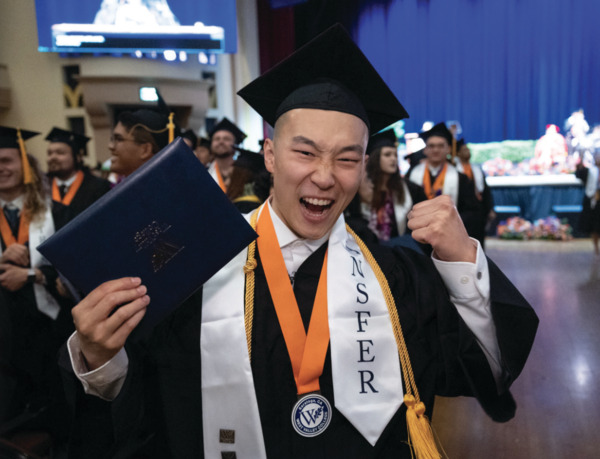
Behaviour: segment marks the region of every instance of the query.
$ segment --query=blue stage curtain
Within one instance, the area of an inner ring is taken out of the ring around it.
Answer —
[[[563,128],[565,119],[574,111],[583,108],[589,124],[600,123],[600,0],[579,0],[575,2],[550,0],[363,0],[352,30],[353,37],[405,106],[411,117],[406,123],[407,132],[418,132],[424,121],[460,120],[465,138],[471,142],[501,141],[507,139],[537,139],[544,133],[546,124],[551,123]]]

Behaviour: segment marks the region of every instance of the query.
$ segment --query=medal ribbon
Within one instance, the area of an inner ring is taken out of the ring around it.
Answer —
[[[76,178],[72,184],[69,188],[69,190],[61,200],[59,189],[57,183],[57,179],[53,180],[52,189],[52,199],[63,204],[67,206],[69,205],[76,194],[82,183],[84,178],[84,174],[81,170],[76,173]]]
[[[462,164],[463,166],[464,174],[472,181],[474,180],[473,173],[470,163],[464,163]]]
[[[431,181],[431,175],[427,163],[425,166],[425,171],[423,181],[423,185],[426,195],[428,199],[432,199],[441,193],[442,188],[443,189],[444,182],[447,169],[447,163],[445,163],[441,171],[435,181],[432,188]]]
[[[279,245],[270,214],[268,205],[265,205],[257,226],[258,239],[257,244],[268,285],[290,358],[299,395],[320,390],[319,378],[323,371],[326,354],[329,343],[329,329],[327,313],[327,254],[326,254],[318,285],[309,327],[306,333]]]
[[[226,193],[227,191],[227,189],[220,171],[218,164],[215,159],[215,171],[217,176],[218,182],[218,183],[223,192]]]
[[[23,212],[21,212],[18,234],[18,239],[15,238],[12,232],[9,224],[3,212],[0,208],[0,233],[4,242],[7,247],[13,244],[18,243],[24,245],[28,242],[29,238],[29,223]]]

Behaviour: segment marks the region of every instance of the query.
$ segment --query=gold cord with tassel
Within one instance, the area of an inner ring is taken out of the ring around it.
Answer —
[[[34,182],[34,178],[32,173],[26,150],[22,136],[20,128],[17,128],[17,139],[22,159],[23,179],[24,184],[30,184]]]
[[[409,444],[417,459],[438,459],[442,457],[438,450],[430,423],[425,414],[425,405],[420,400],[403,334],[395,304],[388,282],[373,256],[364,243],[347,224],[346,229],[355,239],[370,266],[373,270],[382,290],[389,312],[398,349],[406,391],[404,399],[407,409],[406,416],[409,440]],[[249,355],[251,359],[251,342],[254,299],[255,275],[254,270],[258,266],[255,258],[256,246],[256,241],[252,241],[248,249],[247,261],[243,269],[246,275],[245,316],[245,325]],[[258,209],[252,215],[250,223],[255,230],[258,217]]]

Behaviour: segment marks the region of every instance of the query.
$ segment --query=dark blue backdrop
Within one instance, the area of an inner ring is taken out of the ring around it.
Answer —
[[[402,102],[411,116],[406,123],[407,132],[418,131],[424,121],[460,120],[466,141],[483,142],[510,139],[537,139],[544,133],[546,124],[553,123],[563,128],[565,119],[575,110],[583,108],[589,124],[600,123],[600,0],[580,0],[572,2],[557,0],[364,0],[352,33],[356,41]]]

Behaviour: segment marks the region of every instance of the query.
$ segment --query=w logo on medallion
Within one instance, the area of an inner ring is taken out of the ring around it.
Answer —
[[[313,437],[322,433],[328,426],[331,419],[331,407],[328,401],[323,396],[316,394],[310,394],[300,399],[296,404],[292,412],[292,424],[297,433],[306,437]]]

